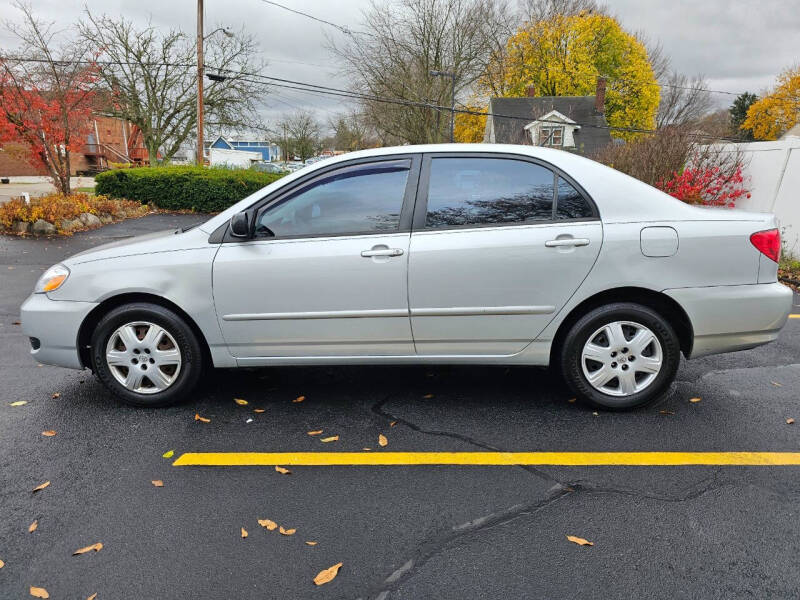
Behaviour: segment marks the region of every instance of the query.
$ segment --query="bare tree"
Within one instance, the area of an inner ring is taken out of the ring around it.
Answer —
[[[303,163],[315,154],[319,147],[321,134],[321,127],[314,114],[309,111],[300,110],[284,116],[277,126],[283,135],[282,146],[286,157],[297,155]]]
[[[363,111],[369,125],[382,135],[410,143],[438,142],[446,139],[450,114],[448,110],[434,107],[450,106],[452,98],[450,78],[431,76],[430,71],[445,71],[454,75],[456,97],[471,86],[483,72],[491,53],[507,26],[504,3],[491,0],[396,0],[379,4],[374,0],[366,11],[361,28],[367,35],[354,34],[344,43],[329,42],[330,48],[345,64],[345,74],[350,77],[353,91],[375,97],[404,100],[410,105],[397,105],[370,99],[363,100]]]
[[[520,0],[520,12],[525,20],[532,23],[549,20],[557,16],[572,16],[584,13],[609,14],[609,10],[606,5],[596,0]]]
[[[696,122],[705,116],[714,108],[715,104],[711,94],[707,91],[707,82],[702,75],[691,77],[672,71],[662,83],[660,102],[656,119],[658,129],[670,125],[683,125]]]
[[[363,115],[357,111],[351,111],[347,113],[337,114],[329,120],[329,126],[333,133],[332,145],[337,150],[353,151],[363,149],[375,145],[375,138]]]
[[[79,23],[79,32],[86,45],[101,49],[99,73],[104,90],[109,96],[108,111],[111,115],[128,120],[140,129],[152,164],[157,164],[159,152],[165,161],[172,157],[184,142],[192,137],[197,125],[196,98],[196,43],[193,37],[175,28],[162,32],[150,24],[140,30],[123,17],[96,16],[87,10],[85,20]],[[211,84],[204,87],[204,103],[209,119],[223,126],[245,128],[258,123],[255,109],[268,86],[250,75],[264,66],[256,61],[257,45],[253,37],[241,32],[233,36],[211,35],[205,43],[207,72],[215,76]]]
[[[53,23],[43,21],[35,16],[30,5],[20,2],[13,5],[23,13],[23,25],[6,22],[6,29],[17,38],[19,45],[15,53],[3,51],[4,56],[0,61],[0,140],[21,143],[26,156],[32,164],[45,170],[60,193],[65,196],[70,194],[71,152],[79,149],[88,130],[94,98],[92,88],[95,75],[91,49],[84,44],[59,39]]]

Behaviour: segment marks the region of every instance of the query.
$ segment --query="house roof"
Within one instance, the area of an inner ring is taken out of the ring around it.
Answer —
[[[611,135],[604,115],[596,112],[594,108],[595,96],[564,96],[555,97],[491,98],[489,104],[490,118],[493,122],[495,139],[496,143],[530,144],[530,138],[524,129],[527,124],[543,117],[554,110],[582,126],[575,134],[576,146],[584,154],[590,154],[611,142]]]

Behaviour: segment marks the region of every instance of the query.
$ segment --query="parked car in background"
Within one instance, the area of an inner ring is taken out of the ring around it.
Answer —
[[[257,163],[251,166],[250,169],[253,170],[266,173],[274,173],[278,174],[287,172],[286,170],[273,163],[261,162],[263,163]]]
[[[606,166],[567,152],[542,147],[479,144],[410,146],[362,151],[325,160],[276,181],[193,229],[153,234],[105,245],[76,255],[47,270],[21,309],[23,329],[30,336],[32,356],[41,363],[90,369],[123,401],[140,406],[166,405],[186,397],[207,367],[244,367],[278,365],[448,363],[556,366],[578,396],[595,405],[615,409],[642,405],[664,394],[677,374],[681,352],[688,358],[755,347],[776,339],[790,312],[793,292],[776,281],[781,238],[772,215],[690,206]]]

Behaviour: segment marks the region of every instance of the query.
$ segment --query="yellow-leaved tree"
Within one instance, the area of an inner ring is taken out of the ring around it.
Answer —
[[[536,96],[586,96],[595,94],[597,78],[601,76],[607,78],[606,117],[614,136],[629,139],[636,137],[635,129],[649,130],[655,128],[655,118],[659,102],[659,87],[644,45],[633,35],[625,31],[615,18],[600,14],[583,13],[571,16],[556,15],[548,19],[526,24],[509,38],[504,55],[496,58],[479,82],[479,89],[485,96],[525,97],[528,86],[534,86]]]
[[[462,143],[481,143],[483,139],[486,123],[486,116],[487,106],[481,104],[476,98],[469,101],[461,109],[468,112],[456,113],[454,132],[455,141]]]
[[[797,124],[800,119],[800,65],[787,69],[779,75],[775,90],[768,95],[752,104],[748,110],[746,120],[741,124],[741,129],[751,129],[755,138],[762,140],[775,140],[783,133]]]

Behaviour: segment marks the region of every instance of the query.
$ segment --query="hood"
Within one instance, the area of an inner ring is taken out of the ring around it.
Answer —
[[[194,247],[208,247],[208,234],[197,228],[183,232],[179,230],[171,229],[123,239],[100,245],[73,255],[61,263],[69,267],[83,263],[121,257],[188,249]]]

